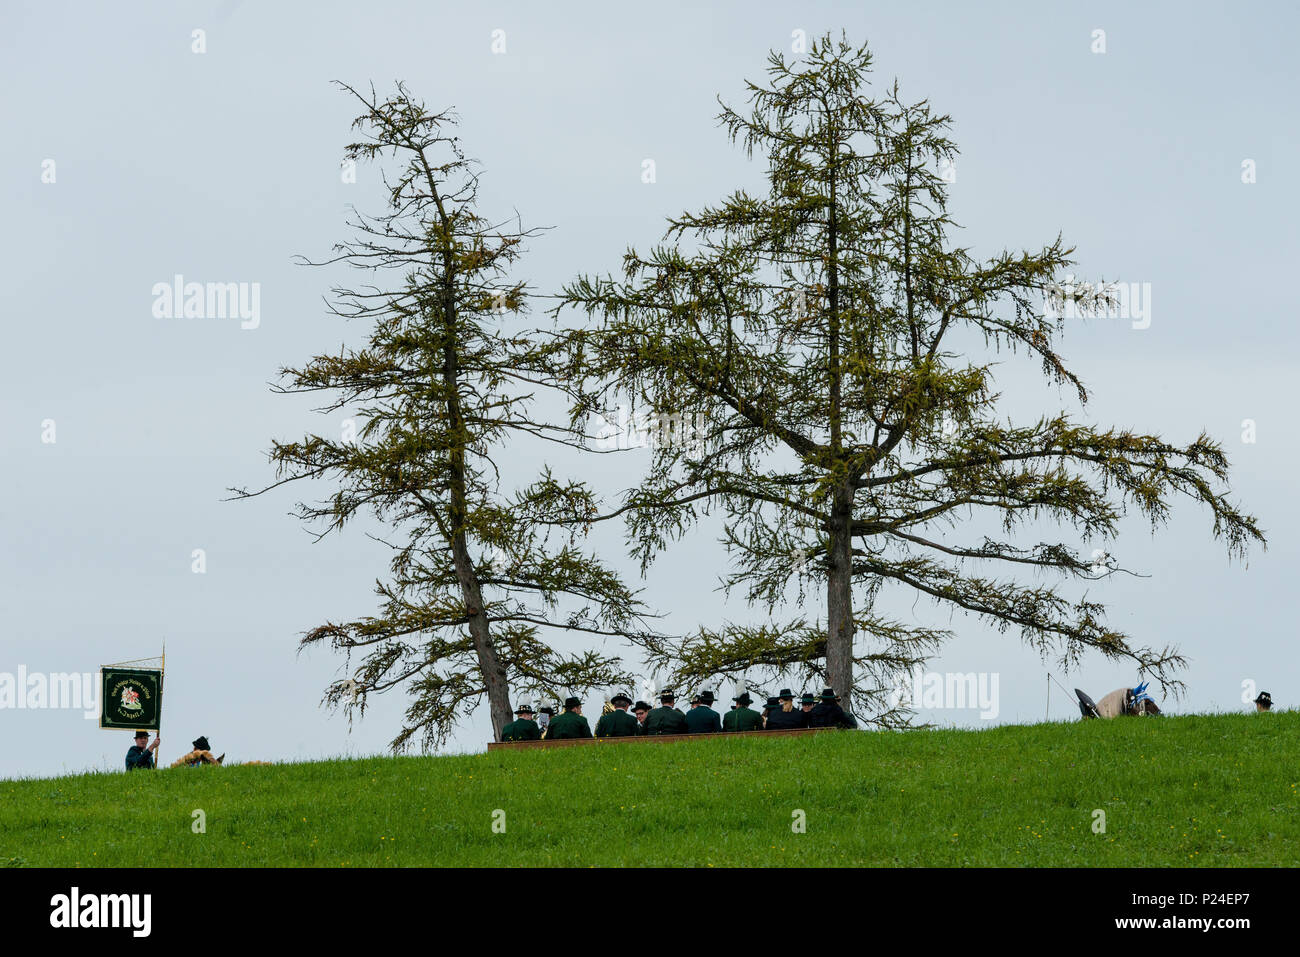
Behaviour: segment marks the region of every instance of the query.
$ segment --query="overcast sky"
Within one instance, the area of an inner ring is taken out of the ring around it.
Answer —
[[[1296,476],[1294,271],[1297,254],[1296,8],[1292,4],[1098,3],[670,3],[639,4],[227,3],[5,3],[0,14],[0,80],[3,84],[4,322],[0,366],[0,446],[3,450],[0,673],[94,672],[103,664],[167,651],[163,759],[171,761],[200,733],[234,760],[293,760],[381,751],[397,730],[404,699],[392,694],[352,728],[318,704],[343,661],[326,649],[297,655],[297,636],[312,625],[370,614],[387,556],[358,529],[316,544],[290,515],[293,490],[242,503],[224,501],[226,488],[267,482],[269,440],[339,428],[309,413],[312,403],[270,394],[276,371],[365,334],[325,315],[321,300],[336,275],[292,264],[347,238],[346,206],[377,212],[381,200],[372,168],[343,183],[339,164],[356,109],[329,81],[389,88],[399,78],[432,108],[456,107],[468,151],[484,163],[483,208],[554,228],[532,242],[518,274],[548,292],[579,272],[614,269],[625,246],[659,239],[665,217],[718,199],[757,174],[715,126],[716,94],[736,103],[746,78],[760,79],[768,50],[830,29],[872,43],[881,84],[899,76],[904,94],[950,114],[960,151],[950,208],[975,252],[1038,247],[1062,233],[1087,277],[1151,284],[1149,327],[1114,318],[1073,326],[1062,349],[1093,392],[1085,418],[1190,442],[1204,428],[1226,445],[1236,495],[1268,531],[1269,549],[1230,564],[1200,508],[1181,506],[1159,535],[1133,520],[1111,550],[1146,578],[1118,576],[1090,589],[1139,644],[1177,644],[1189,658],[1187,695],[1165,710],[1241,710],[1244,681],[1292,708],[1300,697],[1294,635]],[[1068,676],[1008,635],[897,595],[887,610],[952,627],[959,636],[929,669],[999,675],[998,716],[986,721],[974,709],[921,712],[923,720],[969,726],[1044,719],[1048,670],[1097,697],[1136,678],[1122,666],[1094,655]],[[120,766],[129,734],[103,731],[75,710],[0,709],[0,777]],[[754,616],[713,590],[727,558],[704,530],[654,566],[645,594],[675,628]],[[180,274],[188,281],[259,283],[259,320],[155,318],[153,286]],[[1041,387],[1035,365],[1007,357],[997,376],[1008,409],[1024,420],[1045,409],[1079,411],[1069,394]],[[609,495],[633,482],[647,459],[631,454],[584,470]],[[483,709],[449,748],[478,751],[491,734]],[[1064,720],[1077,712],[1052,685],[1051,717]],[[655,183],[642,182],[644,160],[655,162]]]

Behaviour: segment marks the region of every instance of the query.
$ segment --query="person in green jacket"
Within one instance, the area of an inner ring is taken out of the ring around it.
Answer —
[[[652,707],[649,703],[638,700],[633,707],[632,711],[638,724],[636,735],[646,735],[646,731],[645,724]]]
[[[592,732],[586,718],[581,715],[581,700],[575,697],[568,697],[564,703],[564,712],[556,717],[549,723],[546,739],[550,740],[584,738],[593,738]]]
[[[763,730],[762,715],[748,707],[753,701],[747,692],[732,699],[736,703],[736,707],[723,716],[722,727],[724,732],[742,732]]]
[[[664,690],[660,696],[661,706],[650,711],[645,722],[646,735],[681,734],[689,733],[685,716],[674,707],[675,701],[675,693],[671,690]]]
[[[542,731],[533,719],[533,709],[529,705],[523,704],[515,712],[516,720],[504,726],[501,733],[502,742],[540,740]]]
[[[628,709],[633,703],[631,698],[620,691],[609,700],[615,710],[602,715],[598,720],[595,730],[595,738],[609,737],[636,736],[639,732],[639,725],[636,718],[628,713]]]
[[[694,704],[698,704],[685,714],[685,719],[689,733],[720,733],[722,729],[720,718],[716,711],[710,706],[716,701],[711,691],[701,691]]]

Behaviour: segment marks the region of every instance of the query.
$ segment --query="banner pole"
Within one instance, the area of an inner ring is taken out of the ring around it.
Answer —
[[[158,747],[154,756],[154,769],[156,770],[160,768],[161,748],[161,696],[165,682],[165,638],[163,638],[160,672],[159,689],[158,726],[156,730],[156,739],[158,742]]]

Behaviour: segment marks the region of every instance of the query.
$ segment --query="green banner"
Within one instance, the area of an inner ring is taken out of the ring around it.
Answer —
[[[105,667],[101,669],[101,706],[100,727],[107,729],[131,729],[158,730],[160,725],[163,671],[154,669],[129,669]]]

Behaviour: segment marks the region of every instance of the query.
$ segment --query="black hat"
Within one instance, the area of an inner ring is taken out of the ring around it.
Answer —
[[[790,689],[786,688],[787,689],[781,689],[777,697],[780,699],[793,699],[794,695]]]
[[[555,709],[550,706],[543,706],[538,709],[538,713],[553,716],[555,715]]]
[[[576,697],[570,696],[564,700],[564,709],[567,711],[580,706],[582,703],[580,699]]]
[[[768,697],[767,701],[764,707],[768,709],[775,708],[779,708],[780,706],[779,700],[775,697]]]
[[[708,690],[704,690],[699,694],[700,701],[706,705],[710,705],[714,703],[716,699],[712,691]]]
[[[1254,700],[1254,704],[1264,707],[1265,709],[1270,708],[1272,704],[1271,696],[1267,691],[1262,691]]]
[[[653,710],[652,705],[642,700],[637,700],[633,706],[632,711],[638,711],[643,710],[648,711]]]
[[[138,729],[135,733],[133,737],[137,739],[142,737],[147,738],[149,733],[143,729]]]
[[[735,697],[732,700],[741,706],[747,706],[752,703],[752,699],[748,693],[745,692]]]
[[[205,736],[201,736],[192,742],[193,747],[195,750],[206,751],[210,751],[211,749],[210,745]]]
[[[667,702],[675,702],[675,692],[671,689],[664,689],[659,696],[660,703]]]
[[[529,704],[522,704],[513,712],[517,715],[524,714],[531,714],[535,712]]]
[[[817,699],[813,694],[805,692],[800,696],[800,705],[814,705]]]
[[[832,688],[824,688],[820,696],[823,701],[832,700],[840,700]]]
[[[701,697],[699,693],[694,694],[689,702],[694,706],[701,703]]]
[[[620,691],[615,694],[610,700],[610,703],[617,706],[621,703],[624,703],[630,706],[633,703],[631,697]]]

